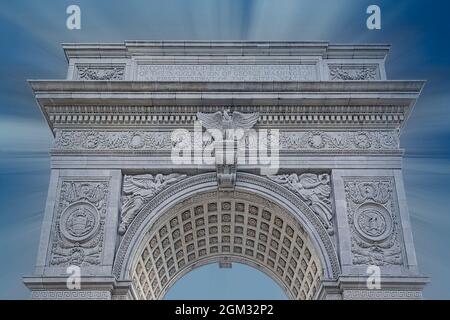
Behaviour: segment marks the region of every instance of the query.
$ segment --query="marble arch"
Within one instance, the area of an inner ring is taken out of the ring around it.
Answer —
[[[325,230],[309,207],[289,191],[265,178],[250,174],[238,174],[235,191],[217,191],[215,172],[186,179],[162,192],[159,196],[167,201],[160,201],[171,204],[165,207],[158,204],[157,199],[144,207],[129,228],[119,249],[115,267],[116,272],[120,272],[123,278],[133,278],[134,292],[139,298],[160,298],[177,279],[196,266],[215,261],[240,262],[253,266],[266,273],[280,285],[291,299],[307,299],[315,298],[322,279],[335,279],[339,273],[337,256],[331,240]],[[122,263],[122,251],[127,252]]]
[[[41,110],[55,139],[51,151],[51,174],[35,269],[24,281],[34,299],[114,299],[161,298],[173,282],[191,268],[202,263],[240,261],[262,269],[281,285],[291,299],[420,299],[428,278],[419,273],[402,174],[402,150],[400,136],[424,85],[423,81],[388,79],[384,68],[390,45],[366,44],[344,45],[325,42],[185,41],[128,41],[116,44],[63,44],[68,66],[67,78],[59,80],[33,80],[29,82]],[[279,172],[274,176],[264,177],[260,165],[249,162],[228,165],[183,163],[175,166],[170,153],[178,143],[171,140],[171,133],[178,129],[192,131],[199,117],[204,119],[203,127],[234,128],[238,121],[243,127],[262,131],[276,129],[279,133]],[[380,268],[382,285],[378,291],[367,287],[367,269],[374,266]],[[81,288],[74,290],[67,286],[68,270],[75,266],[81,270]]]

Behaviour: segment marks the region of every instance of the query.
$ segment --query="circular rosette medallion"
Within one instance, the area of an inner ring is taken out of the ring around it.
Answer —
[[[392,219],[388,211],[383,207],[379,205],[375,204],[365,204],[360,206],[355,215],[354,223],[357,230],[363,237],[369,240],[374,241],[383,241],[392,233],[393,225]]]
[[[75,203],[68,207],[61,216],[60,227],[62,235],[69,240],[79,242],[87,240],[93,236],[97,231],[99,227],[100,221],[98,212],[96,208],[88,203]]]

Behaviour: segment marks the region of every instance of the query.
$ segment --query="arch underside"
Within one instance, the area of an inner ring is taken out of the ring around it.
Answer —
[[[268,200],[249,192],[239,191],[227,192],[215,190],[196,194],[172,207],[153,222],[138,246],[130,270],[133,290],[137,299],[162,299],[165,294],[176,281],[192,269],[208,263],[224,261],[244,263],[263,271],[282,287],[290,299],[313,299],[316,295],[323,277],[323,269],[321,260],[308,234],[296,218],[285,209]]]

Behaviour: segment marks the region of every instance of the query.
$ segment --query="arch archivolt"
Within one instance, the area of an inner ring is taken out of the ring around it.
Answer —
[[[332,242],[325,229],[306,205],[292,202],[289,198],[295,195],[264,178],[248,174],[238,174],[235,191],[219,191],[215,182],[215,174],[204,174],[186,179],[163,191],[142,209],[125,234],[119,247],[114,267],[117,277],[123,279],[131,279],[134,295],[141,299],[161,299],[174,283],[187,272],[201,265],[223,261],[243,263],[254,267],[266,273],[284,289],[290,299],[313,299],[319,290],[321,280],[335,278],[338,272],[337,259]],[[282,199],[276,194],[280,191],[284,192]]]

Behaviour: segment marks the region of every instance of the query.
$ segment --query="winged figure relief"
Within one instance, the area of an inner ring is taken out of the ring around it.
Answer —
[[[238,129],[242,129],[246,130],[250,129],[255,125],[259,118],[259,113],[244,114],[239,112],[235,111],[230,114],[230,110],[228,109],[223,111],[219,111],[215,113],[209,114],[198,112],[197,117],[198,119],[206,129],[217,129],[221,130]]]
[[[299,175],[295,174],[274,176],[268,177],[272,180],[286,187],[298,195],[299,195],[302,200],[306,202],[317,215],[327,230],[330,235],[334,233],[332,221],[331,197],[330,176],[327,174],[320,174],[320,175],[309,173]]]
[[[127,227],[132,221],[138,212],[146,202],[152,198],[158,193],[170,185],[187,177],[184,175],[175,173],[173,174],[165,175],[159,174],[155,175],[149,174],[133,176],[124,176],[123,191],[124,195],[122,199],[121,218],[121,223],[119,229],[119,233],[124,233]]]

